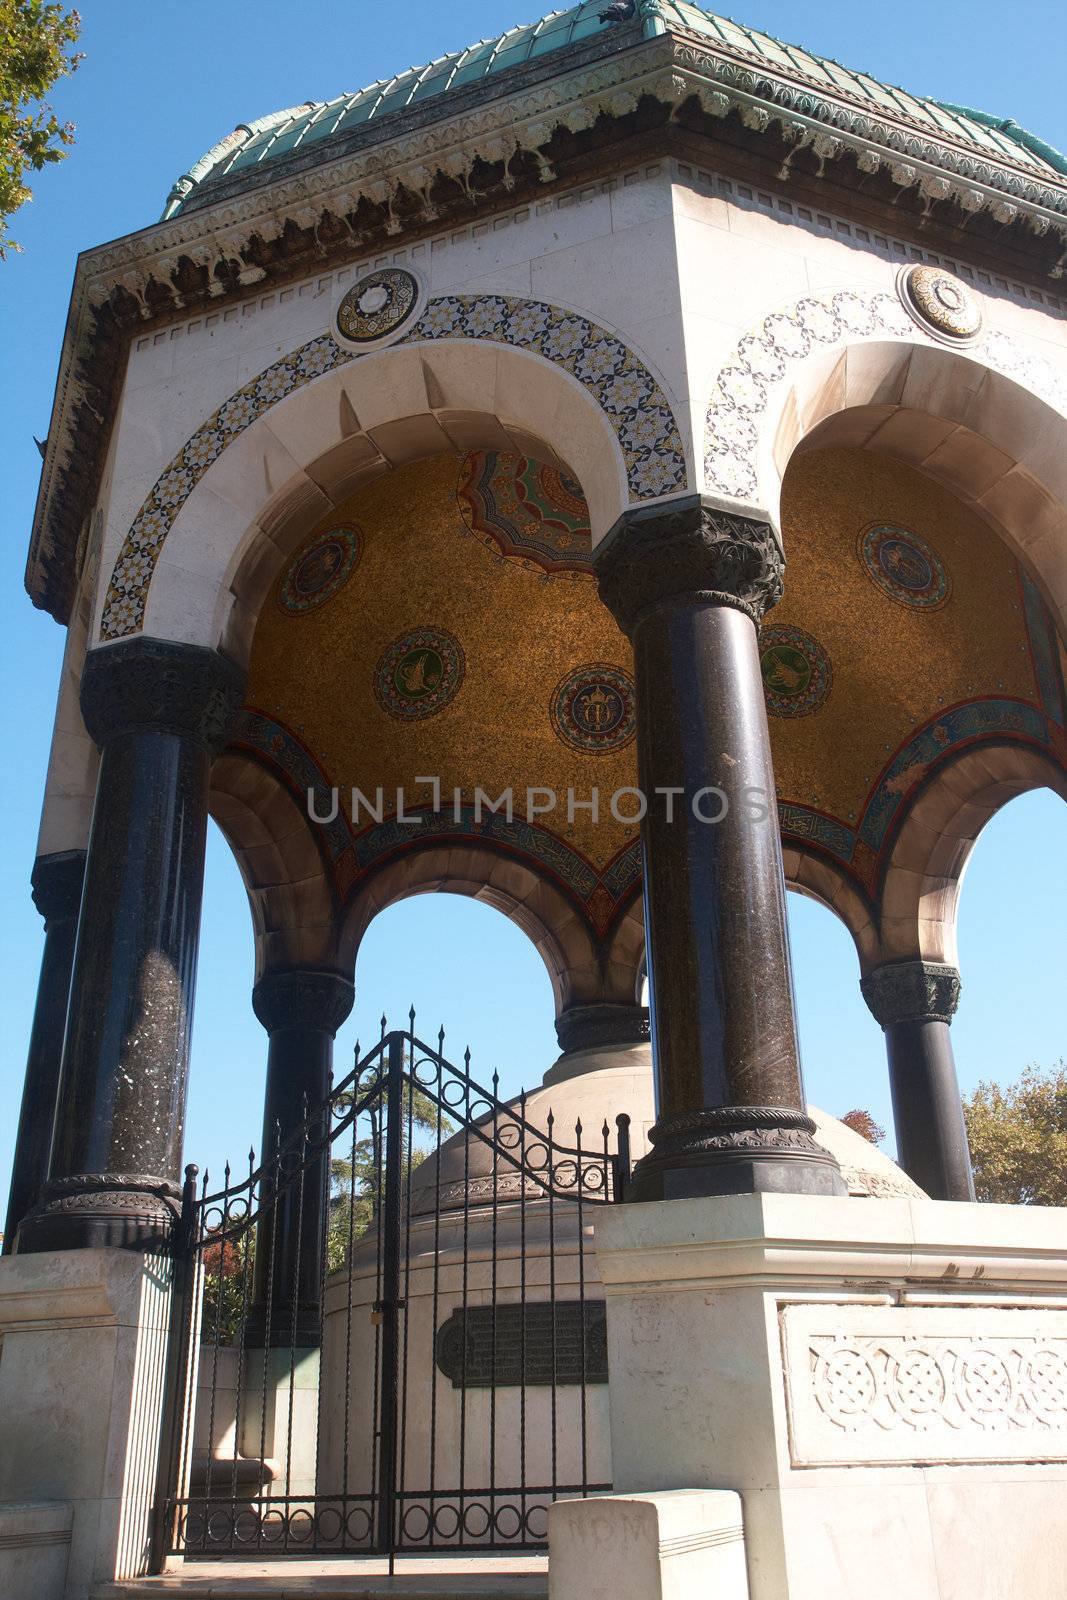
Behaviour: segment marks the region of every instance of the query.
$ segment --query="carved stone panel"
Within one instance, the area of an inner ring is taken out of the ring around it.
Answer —
[[[851,1465],[1067,1461],[1067,1311],[1023,1308],[851,1306],[822,1304],[788,1306],[780,1312],[791,1456],[794,1468]]]
[[[558,1385],[601,1384],[608,1382],[605,1303],[573,1301],[458,1307],[438,1330],[435,1349],[436,1366],[456,1389],[519,1386],[550,1386],[554,1378]]]

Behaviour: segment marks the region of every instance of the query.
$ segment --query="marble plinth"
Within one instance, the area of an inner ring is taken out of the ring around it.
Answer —
[[[864,1201],[755,1194],[611,1208],[595,1218],[597,1260],[607,1300],[612,1454],[616,1494],[683,1489],[731,1489],[741,1494],[751,1600],[1003,1600],[1062,1600],[1067,1562],[1067,1210],[968,1205],[902,1198]]]

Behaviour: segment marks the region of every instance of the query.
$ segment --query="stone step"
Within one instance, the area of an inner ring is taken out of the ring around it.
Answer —
[[[189,1562],[178,1565],[160,1576],[99,1585],[92,1590],[92,1600],[163,1600],[164,1596],[198,1597],[202,1600],[548,1600],[548,1565],[546,1556],[516,1557],[397,1558],[392,1577],[385,1559],[317,1561],[230,1562]]]

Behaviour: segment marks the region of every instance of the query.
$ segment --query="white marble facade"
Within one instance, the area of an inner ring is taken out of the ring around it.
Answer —
[[[71,639],[73,674],[82,651],[139,632],[247,653],[259,598],[300,533],[368,476],[417,457],[506,439],[564,462],[583,484],[597,540],[628,504],[696,491],[777,522],[778,485],[791,453],[809,437],[883,450],[919,465],[977,506],[1029,562],[1062,620],[1067,617],[1067,562],[1062,558],[1061,507],[1067,496],[1067,325],[1058,299],[828,214],[664,158],[632,170],[345,266],[132,339],[82,582],[88,637]],[[391,264],[418,276],[422,308],[413,323],[363,356],[343,347],[331,333],[338,298],[363,276]],[[951,349],[903,308],[900,269],[923,259],[944,263],[976,297],[983,319],[981,335],[964,349]],[[41,837],[49,851],[82,846],[87,828],[92,754],[60,708]]]

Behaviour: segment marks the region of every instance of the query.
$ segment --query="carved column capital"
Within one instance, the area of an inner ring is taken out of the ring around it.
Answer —
[[[650,1036],[649,1011],[645,1006],[605,1002],[570,1006],[557,1018],[555,1026],[561,1051],[568,1052],[591,1048],[609,1048],[649,1042]]]
[[[256,1017],[271,1035],[285,1028],[308,1028],[334,1036],[350,1013],[354,1002],[354,986],[352,981],[334,972],[310,969],[291,969],[265,974],[254,987],[252,1001]]]
[[[861,979],[861,991],[869,1008],[883,1029],[902,1022],[939,1021],[950,1023],[957,1008],[961,989],[959,971],[954,966],[915,959],[884,964]]]
[[[644,613],[667,601],[709,602],[743,611],[756,625],[783,594],[784,556],[770,524],[719,509],[713,503],[698,495],[623,513],[594,554],[600,597],[628,636]]]
[[[76,918],[79,910],[86,862],[86,850],[71,850],[41,856],[36,859],[31,874],[31,892],[34,905],[44,920],[46,931],[54,924]]]
[[[245,674],[215,650],[164,640],[140,638],[91,650],[86,658],[81,685],[81,711],[88,731],[96,744],[103,746],[123,733],[159,730],[197,741],[214,757],[223,749],[243,700]]]

